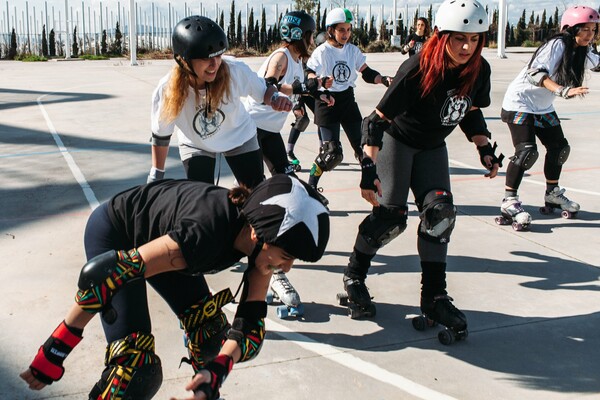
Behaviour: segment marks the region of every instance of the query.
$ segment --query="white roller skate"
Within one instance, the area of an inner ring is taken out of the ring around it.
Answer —
[[[554,211],[554,209],[561,209],[561,215],[563,218],[570,219],[575,217],[580,209],[580,205],[575,202],[570,200],[564,195],[565,189],[561,189],[560,187],[554,187],[552,192],[545,194],[545,206],[540,208],[540,212],[545,215],[552,214]]]
[[[531,215],[524,210],[518,196],[513,197],[508,197],[503,200],[501,207],[501,216],[495,218],[495,222],[500,225],[506,225],[511,224],[515,231],[527,230],[532,221]]]
[[[277,314],[279,318],[296,317],[301,317],[303,314],[303,304],[301,303],[300,296],[290,282],[284,272],[280,270],[276,270],[271,277],[270,286],[267,295],[266,302],[270,304],[275,300],[279,300],[283,305],[277,307]]]

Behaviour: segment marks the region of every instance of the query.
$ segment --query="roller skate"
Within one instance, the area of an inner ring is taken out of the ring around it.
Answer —
[[[446,328],[438,333],[438,340],[445,345],[449,345],[456,341],[466,339],[468,335],[466,316],[452,304],[453,299],[446,295],[439,295],[432,298],[421,298],[421,309],[422,315],[413,318],[412,322],[413,326],[416,330],[423,331],[428,327],[433,327],[440,323]]]
[[[568,199],[564,194],[565,190],[558,187],[554,187],[554,189],[549,193],[545,194],[545,206],[540,208],[540,213],[546,215],[553,214],[554,209],[561,209],[561,217],[567,219],[575,218],[577,214],[580,209],[580,205],[577,203]]]
[[[284,304],[277,307],[277,316],[281,319],[289,317],[301,317],[304,313],[304,308],[299,295],[288,279],[284,272],[280,270],[276,270],[272,275],[269,288],[266,299],[267,304],[271,304],[275,300],[277,300]]]
[[[348,314],[352,319],[367,318],[373,318],[376,314],[376,309],[368,290],[364,282],[364,279],[354,279],[348,276],[344,275],[343,281],[344,285],[345,293],[338,293],[336,297],[339,304],[340,305],[348,307]]]
[[[501,216],[495,218],[495,222],[499,225],[507,225],[511,224],[515,231],[520,231],[528,229],[532,220],[531,215],[524,210],[518,196],[508,197],[503,200],[501,207]]]
[[[288,159],[290,163],[293,167],[295,172],[297,172],[301,171],[301,167],[300,162],[292,150],[291,150],[287,152]]]
[[[311,185],[311,186],[316,192],[320,201],[326,208],[329,204],[329,200],[323,195],[322,196],[323,189],[322,187],[318,187],[314,185]]]

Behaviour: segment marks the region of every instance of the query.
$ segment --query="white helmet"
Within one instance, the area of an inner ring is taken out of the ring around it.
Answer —
[[[435,25],[440,32],[446,31],[450,31],[466,33],[478,33],[487,32],[489,28],[488,16],[485,9],[479,1],[475,0],[445,0],[440,6],[436,14]]]
[[[353,23],[353,16],[351,12],[347,9],[343,8],[335,8],[330,11],[327,15],[326,20],[326,27],[328,27],[340,23]]]

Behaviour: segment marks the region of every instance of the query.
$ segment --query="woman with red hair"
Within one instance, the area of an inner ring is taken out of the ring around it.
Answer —
[[[467,322],[463,313],[454,307],[446,291],[446,262],[448,242],[455,222],[456,209],[451,192],[447,149],[445,139],[459,124],[469,141],[475,143],[482,163],[489,172],[485,176],[491,178],[496,176],[501,163],[489,141],[490,135],[480,108],[490,105],[490,66],[481,55],[485,33],[488,29],[488,18],[484,7],[476,0],[446,1],[439,7],[434,33],[418,56],[409,58],[399,68],[391,84],[375,109],[362,123],[362,144],[365,157],[361,160],[362,174],[360,185],[362,197],[374,207],[372,213],[361,223],[349,264],[344,273],[344,285],[353,316],[371,316],[376,312],[365,283],[371,260],[379,249],[405,230],[407,223],[409,189],[413,192],[420,214],[421,221],[418,230],[418,251],[421,261],[422,274],[421,309],[423,316],[415,321],[415,328],[424,329],[424,322],[435,321],[447,327],[439,336],[443,343],[466,337]]]

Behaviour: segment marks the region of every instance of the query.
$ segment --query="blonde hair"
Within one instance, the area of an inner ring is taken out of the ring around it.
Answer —
[[[188,91],[190,86],[194,89],[196,104],[200,104],[200,94],[197,82],[188,67],[186,62],[182,60],[185,68],[179,65],[173,67],[169,81],[165,90],[163,105],[161,111],[160,117],[168,123],[173,122],[180,113],[188,96]],[[217,110],[222,103],[226,103],[230,100],[231,94],[231,76],[229,66],[224,59],[220,66],[214,81],[210,83],[206,83],[207,94],[206,98],[207,102],[208,112],[210,114]]]

